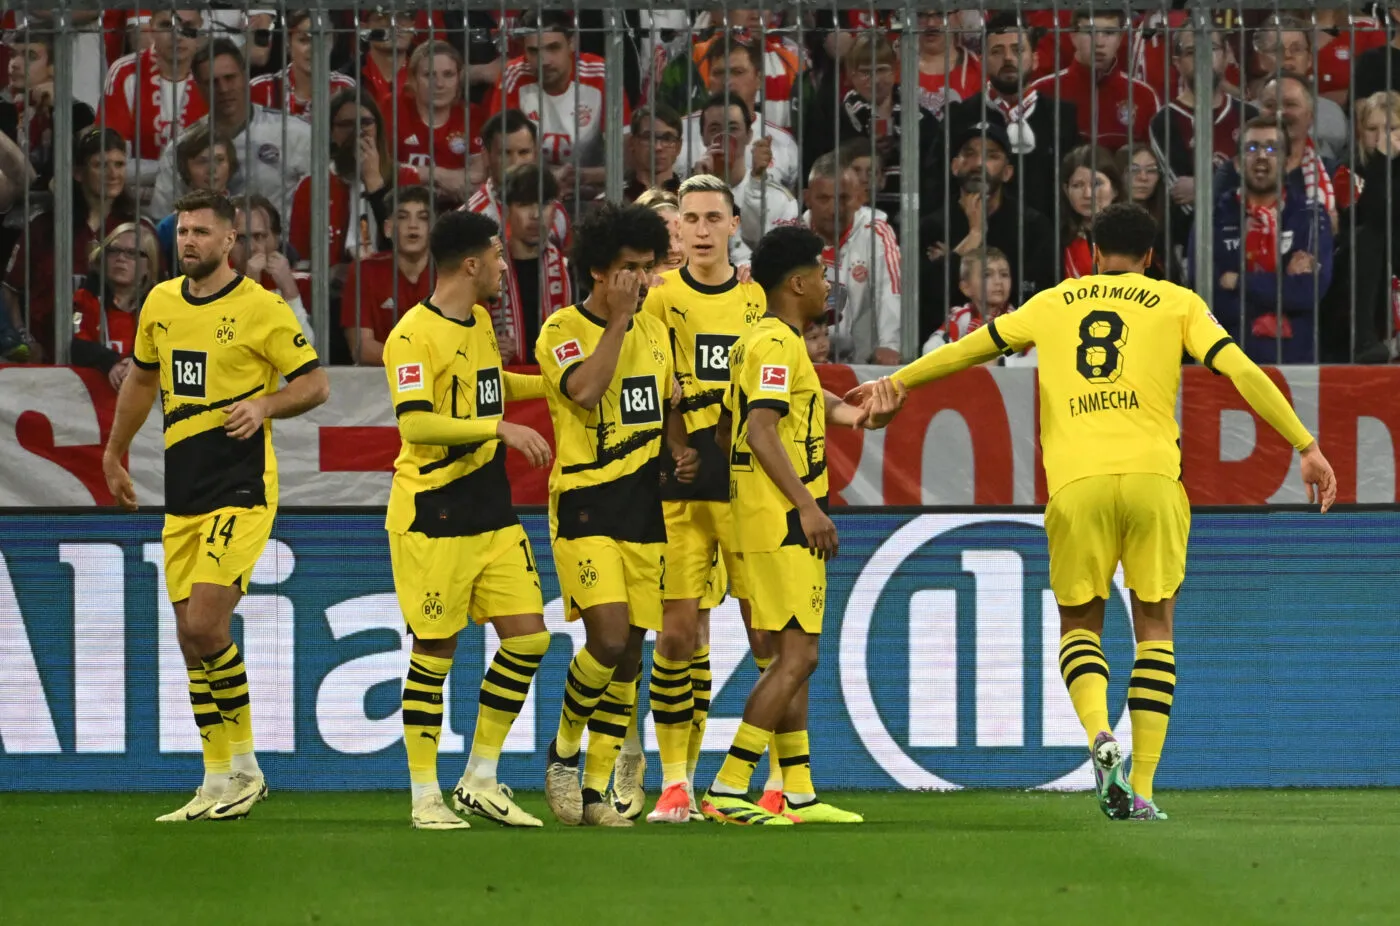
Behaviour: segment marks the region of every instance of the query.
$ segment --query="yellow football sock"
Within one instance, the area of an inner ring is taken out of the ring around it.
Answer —
[[[806,730],[784,733],[775,735],[776,753],[782,772],[783,790],[788,799],[798,803],[804,803],[815,799],[815,790],[811,776],[809,736]]]
[[[204,768],[206,775],[227,775],[230,771],[231,753],[221,714],[212,696],[205,670],[202,665],[198,667],[187,667],[190,700],[201,741]]]
[[[695,650],[690,663],[690,670],[693,693],[693,715],[688,744],[687,767],[687,778],[693,785],[695,773],[702,752],[704,735],[709,711],[712,680],[712,672],[710,660],[710,648],[707,644]]]
[[[768,776],[764,787],[764,791],[784,790],[784,772],[781,767],[779,753],[777,747],[776,733],[767,745],[768,760]],[[761,676],[773,662],[773,657],[762,657],[754,656],[754,661]]]
[[[663,787],[685,783],[694,707],[690,659],[674,661],[657,652],[653,654],[653,664],[649,693],[652,716],[655,724],[662,767]]]
[[[614,670],[599,663],[586,648],[580,648],[570,664],[566,681],[560,720],[556,737],[556,753],[560,758],[569,759],[578,753],[586,724],[597,706],[612,677]]]
[[[1143,641],[1137,644],[1135,662],[1129,684],[1128,695],[1133,744],[1130,782],[1136,794],[1146,800],[1152,800],[1154,775],[1161,758],[1173,702],[1176,679],[1176,667],[1173,641]]]
[[[634,710],[633,702],[637,689],[633,681],[611,681],[588,721],[589,742],[584,764],[582,783],[583,789],[596,791],[600,795],[606,791],[626,732],[628,721]]]
[[[202,660],[211,696],[221,716],[231,757],[253,753],[253,734],[248,682],[244,662],[236,644],[231,642],[224,650]]]
[[[718,793],[747,794],[752,774],[766,745],[772,737],[772,733],[741,721],[732,745],[715,780],[715,789]]]
[[[525,704],[532,681],[550,644],[551,636],[546,630],[503,639],[481,682],[478,713],[467,773],[487,783],[494,782],[496,768],[502,748],[512,726]]]
[[[1068,632],[1060,640],[1060,668],[1071,700],[1085,730],[1090,747],[1099,732],[1111,731],[1108,714],[1107,691],[1109,680],[1109,668],[1101,647],[1099,635],[1087,630],[1080,629]]]
[[[415,785],[415,791],[437,788],[437,764],[438,748],[444,711],[443,688],[453,660],[412,652],[402,697],[402,720],[404,728],[404,740],[411,782]]]

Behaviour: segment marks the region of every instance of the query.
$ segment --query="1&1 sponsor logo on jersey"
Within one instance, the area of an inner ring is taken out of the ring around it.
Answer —
[[[1058,664],[1059,614],[1048,580],[1048,557],[1041,515],[926,515],[916,517],[889,536],[863,565],[848,598],[839,631],[839,675],[844,704],[866,753],[900,786],[912,789],[994,787],[1074,789],[1092,786],[1085,735],[1065,691]],[[1133,650],[1128,598],[1119,575],[1106,609],[1104,647],[1110,666],[1117,668],[1109,688],[1110,715],[1125,749],[1130,739],[1125,692]]]

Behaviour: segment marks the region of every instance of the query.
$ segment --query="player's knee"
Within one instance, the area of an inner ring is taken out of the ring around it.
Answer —
[[[414,637],[413,651],[418,653],[436,658],[447,659],[453,658],[457,644],[457,635],[442,639],[425,639]]]
[[[623,627],[617,632],[602,631],[589,636],[586,646],[591,655],[602,665],[609,668],[615,668],[620,665],[627,651],[628,637],[627,628]]]
[[[689,609],[681,608],[672,608],[668,601],[662,630],[657,636],[656,645],[657,651],[667,658],[674,660],[688,659],[698,647],[698,640],[696,615]]]

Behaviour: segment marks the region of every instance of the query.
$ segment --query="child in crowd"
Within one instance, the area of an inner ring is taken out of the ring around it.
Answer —
[[[922,347],[925,354],[946,343],[953,342],[979,328],[988,320],[1014,310],[1015,306],[1010,304],[1012,278],[1009,260],[1003,252],[996,248],[989,248],[982,252],[971,253],[961,259],[959,289],[969,301],[964,305],[955,308],[944,325],[932,334]],[[1031,347],[1023,352],[1004,358],[1005,366],[1036,366],[1035,348]]]

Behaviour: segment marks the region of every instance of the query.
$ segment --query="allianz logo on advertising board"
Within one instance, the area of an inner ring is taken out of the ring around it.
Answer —
[[[912,789],[983,787],[1080,789],[1092,786],[1085,736],[1061,680],[1058,659],[1060,628],[1057,606],[1048,581],[1048,559],[1042,515],[925,515],[913,518],[884,540],[866,560],[849,594],[839,630],[840,691],[860,741],[873,760],[901,787]],[[1123,667],[1109,689],[1110,710],[1120,742],[1131,742],[1125,690],[1133,653],[1129,599],[1119,571],[1105,617],[1104,647],[1111,666]]]

